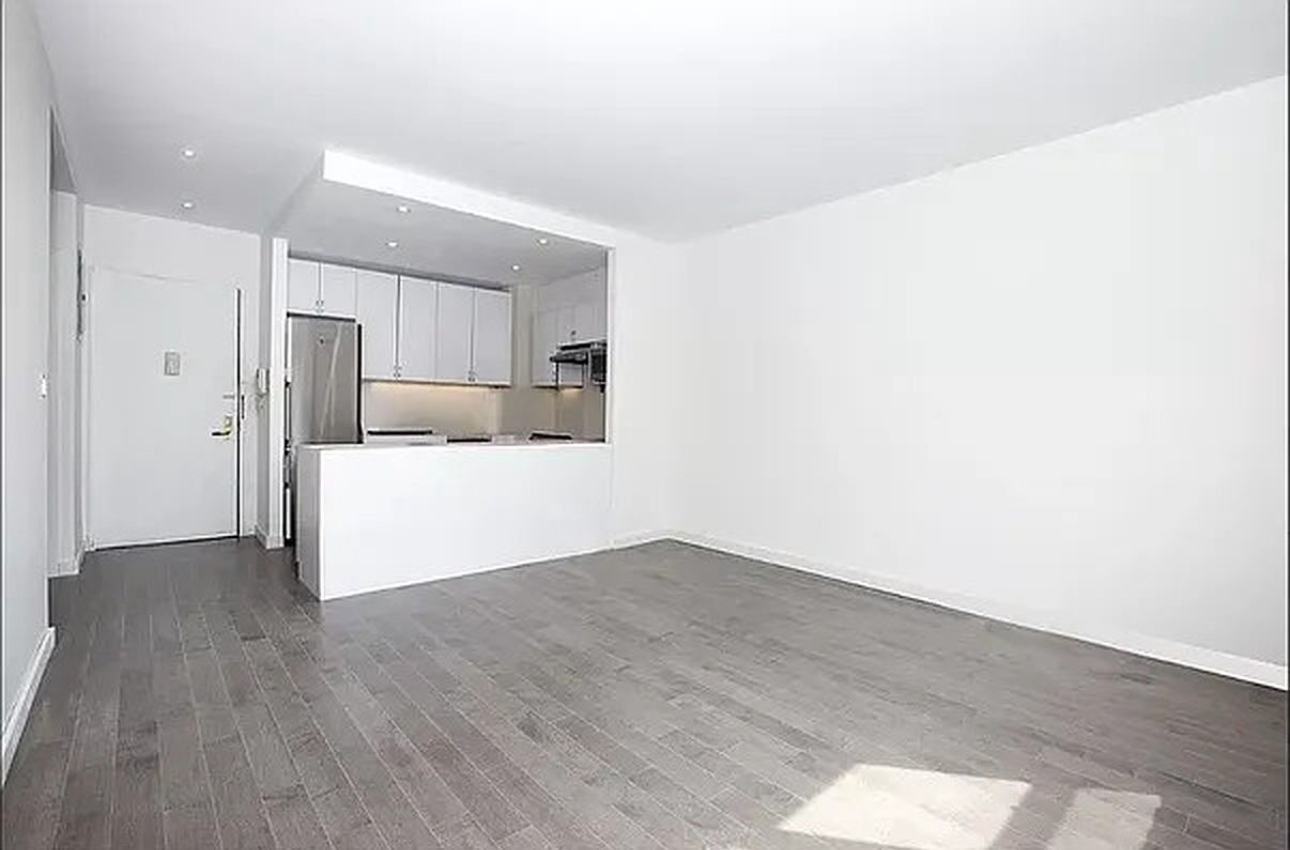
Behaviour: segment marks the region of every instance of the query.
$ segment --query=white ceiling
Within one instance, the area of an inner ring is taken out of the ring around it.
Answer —
[[[501,285],[540,284],[603,266],[607,261],[604,247],[448,209],[419,203],[319,178],[306,184],[294,199],[279,232],[288,238],[292,253],[354,262],[363,265]],[[399,205],[407,206],[409,213],[398,212]],[[389,240],[399,243],[392,249]],[[511,265],[520,265],[519,273]]]
[[[88,201],[175,216],[182,198],[194,199],[197,220],[254,230],[267,224],[328,146],[651,235],[677,239],[977,160],[1285,72],[1286,0],[621,0],[217,0],[33,0],[47,45],[76,183]],[[199,151],[191,163],[178,156],[185,145]]]

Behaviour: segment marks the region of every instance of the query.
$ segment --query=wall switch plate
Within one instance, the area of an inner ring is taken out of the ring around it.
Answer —
[[[181,360],[180,353],[176,351],[166,351],[164,354],[164,374],[167,376],[179,376],[181,368]]]
[[[49,394],[49,382],[47,374],[41,374],[39,380],[38,392],[40,398],[47,398]]]

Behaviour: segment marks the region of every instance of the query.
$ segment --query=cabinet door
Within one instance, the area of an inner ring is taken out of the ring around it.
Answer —
[[[576,304],[574,320],[574,341],[583,342],[604,339],[603,322],[597,320],[597,315],[600,311],[600,304],[593,302],[585,302]]]
[[[439,306],[437,324],[435,364],[435,378],[440,381],[465,383],[473,380],[471,361],[471,341],[473,321],[474,290],[470,287],[441,283],[439,287]]]
[[[577,333],[576,322],[577,312],[574,306],[556,307],[557,317],[557,335],[556,342],[557,346],[577,341]]]
[[[531,381],[534,386],[552,386],[555,382],[555,365],[551,363],[549,358],[555,351],[558,335],[557,325],[558,311],[554,310],[536,311],[532,316],[532,346]]]
[[[289,312],[304,313],[317,313],[321,296],[320,273],[320,264],[312,261],[296,259],[290,259],[289,263],[287,308]]]
[[[406,277],[400,277],[399,282],[399,316],[397,348],[398,375],[403,379],[433,380],[435,376],[435,343],[437,320],[437,298],[438,284],[432,281]]]
[[[362,337],[362,376],[369,379],[391,379],[397,376],[397,372],[398,278],[394,275],[363,270],[356,273],[356,317],[361,327]]]
[[[607,299],[603,292],[600,298],[593,302],[590,314],[591,324],[589,332],[589,339],[607,341],[608,332]]]
[[[555,344],[552,348],[552,353],[560,346],[578,341],[576,323],[577,310],[573,305],[554,309],[556,333]],[[553,382],[562,387],[577,387],[583,385],[584,371],[582,366],[571,364],[552,364]]]
[[[331,316],[354,318],[356,314],[356,280],[357,270],[350,267],[322,264],[321,269],[320,303],[319,312]]]
[[[509,385],[511,381],[512,342],[511,307],[511,295],[507,292],[478,289],[474,293],[474,309],[472,343],[472,380],[490,385]]]

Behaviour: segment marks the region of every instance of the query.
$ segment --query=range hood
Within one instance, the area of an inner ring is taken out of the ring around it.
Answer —
[[[555,353],[551,355],[550,361],[558,366],[564,365],[581,367],[585,383],[591,383],[603,387],[605,383],[606,367],[606,343],[602,341],[591,341],[560,345]],[[557,386],[559,386],[559,371],[557,367]]]

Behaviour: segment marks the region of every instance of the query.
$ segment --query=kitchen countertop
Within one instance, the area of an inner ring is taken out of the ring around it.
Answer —
[[[605,445],[607,441],[577,438],[571,440],[551,439],[531,440],[523,435],[491,435],[487,440],[469,439],[469,440],[436,444],[401,443],[390,441],[375,443],[306,444],[299,447],[300,450],[334,451],[339,450],[425,449],[449,449],[469,447],[526,446]]]

